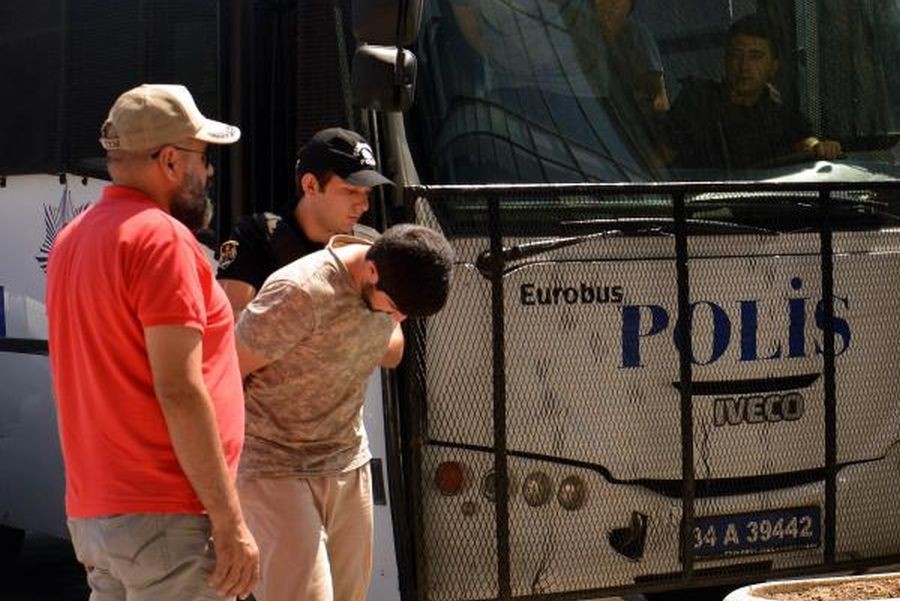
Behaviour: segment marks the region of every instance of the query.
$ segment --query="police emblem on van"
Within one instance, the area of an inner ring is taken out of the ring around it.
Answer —
[[[55,206],[45,204],[43,208],[45,229],[45,237],[35,258],[43,272],[46,273],[48,259],[57,235],[62,228],[78,215],[89,207],[89,203],[78,205],[73,205],[71,192],[66,185],[63,189],[59,203]]]

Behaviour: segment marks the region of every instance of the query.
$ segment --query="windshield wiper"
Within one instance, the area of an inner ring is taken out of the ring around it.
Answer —
[[[652,233],[668,235],[674,235],[674,218],[600,218],[594,219],[563,221],[561,225],[604,225],[627,234],[641,234]],[[715,234],[720,233],[744,233],[766,235],[779,235],[778,231],[772,229],[719,220],[690,218],[685,220],[689,233]]]
[[[519,266],[509,264],[559,249],[598,239],[631,235],[646,235],[669,236],[674,235],[674,220],[670,218],[614,218],[612,219],[591,219],[560,222],[560,225],[582,225],[605,226],[602,230],[583,235],[553,238],[503,247],[502,258],[505,267],[503,275],[515,269]],[[778,231],[721,221],[689,219],[685,222],[692,233],[747,233],[763,235],[778,235]],[[476,259],[475,266],[483,276],[491,277],[493,256],[491,250],[484,250]]]
[[[586,241],[608,237],[617,237],[622,235],[622,231],[611,229],[579,236],[561,237],[524,243],[502,248],[501,252],[504,265],[558,249],[575,245]],[[475,263],[476,268],[484,277],[490,277],[492,270],[493,253],[488,249],[479,254]],[[507,273],[517,266],[504,268],[503,274]]]
[[[808,214],[813,211],[819,211],[821,205],[812,201],[798,200],[795,196],[785,197],[768,195],[764,197],[738,197],[733,200],[716,196],[692,199],[688,204],[688,208],[719,209],[744,209],[756,212],[780,210],[787,211],[802,211]],[[885,202],[866,198],[846,198],[839,196],[832,196],[829,210],[843,217],[847,216],[856,217],[877,217],[896,223],[900,223],[900,215],[884,210],[889,204]]]

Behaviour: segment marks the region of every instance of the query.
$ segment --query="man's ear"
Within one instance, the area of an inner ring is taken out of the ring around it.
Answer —
[[[373,261],[367,259],[364,264],[364,273],[368,284],[377,285],[379,278],[377,267]]]
[[[317,179],[313,173],[306,172],[300,177],[300,187],[303,195],[313,194],[319,191],[319,184]]]
[[[162,148],[155,160],[165,176],[169,179],[177,179],[178,155],[176,149],[170,146],[167,146]]]

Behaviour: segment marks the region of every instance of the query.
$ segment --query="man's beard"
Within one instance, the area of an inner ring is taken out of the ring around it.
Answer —
[[[197,232],[207,226],[206,219],[208,201],[207,190],[201,179],[190,171],[170,205],[170,214],[193,232]]]

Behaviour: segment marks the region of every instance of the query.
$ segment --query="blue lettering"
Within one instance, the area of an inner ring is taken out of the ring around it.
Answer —
[[[767,357],[759,357],[758,352],[758,310],[757,301],[741,301],[740,304],[741,315],[740,319],[741,327],[741,353],[740,360],[744,361],[769,360],[781,358],[782,354],[782,350],[780,342],[776,342],[773,354]]]
[[[741,361],[753,361],[758,358],[757,349],[758,314],[757,301],[740,301],[741,325]]]
[[[731,339],[731,322],[723,308],[714,303],[706,301],[701,301],[690,305],[690,318],[692,325],[697,322],[695,318],[696,309],[701,306],[709,307],[712,318],[713,335],[710,356],[709,360],[703,361],[697,359],[692,347],[691,352],[691,360],[696,365],[708,365],[720,359],[727,350]],[[679,348],[679,341],[681,322],[674,328],[673,337],[675,347]],[[694,341],[692,335],[692,346]]]
[[[841,339],[841,345],[839,348],[836,338],[835,351],[835,357],[839,356],[845,352],[849,347],[851,342],[851,333],[849,324],[846,320],[835,315],[834,318],[834,329],[835,335]],[[825,320],[824,303],[821,301],[817,304],[815,318],[817,327],[821,330],[824,330]],[[849,310],[849,299],[846,297],[835,296],[835,313],[839,303]],[[823,354],[824,351],[818,341],[815,344],[815,350],[816,354]]]
[[[806,298],[789,299],[789,357],[797,358],[806,356],[805,346],[806,314]],[[802,280],[798,277],[794,277],[791,282],[791,287],[798,292],[802,287]]]
[[[668,327],[669,319],[668,315],[664,308],[656,305],[629,305],[622,307],[622,367],[627,368],[641,367],[640,344],[640,339],[650,337],[658,334]],[[645,333],[641,334],[641,315],[642,309],[648,310],[651,317],[651,324]]]
[[[807,327],[810,315],[806,315],[812,300],[808,297],[790,298],[786,299],[788,318],[787,331],[766,343],[760,356],[760,300],[741,300],[737,302],[740,331],[738,355],[741,362],[778,360],[784,358],[803,358],[807,356]],[[662,305],[627,305],[622,307],[622,368],[643,368],[641,341],[657,335],[669,327],[670,315]],[[708,349],[698,349],[692,334],[690,356],[694,365],[709,365],[721,360],[731,348],[733,323],[727,309],[711,301],[699,301],[690,305],[688,326],[694,333],[697,320],[703,320],[702,332],[711,332],[711,342]],[[840,356],[850,347],[852,340],[850,324],[845,317],[834,316],[836,356]],[[814,319],[816,328],[823,331],[825,320],[823,302],[815,304]],[[848,297],[835,296],[836,309],[850,310]],[[672,337],[676,350],[680,347],[679,341],[682,324],[678,321],[673,329]],[[808,351],[822,354],[821,338],[812,337],[813,347]],[[797,276],[789,283],[794,291],[801,291],[804,282]]]

